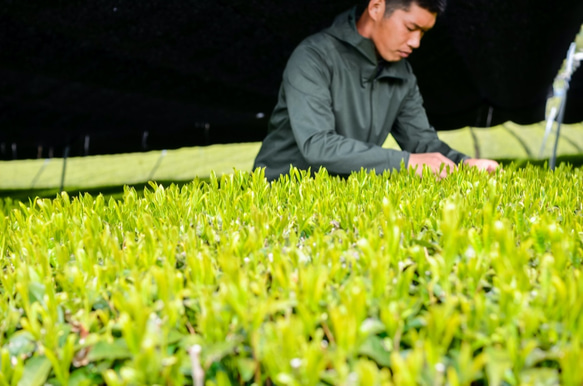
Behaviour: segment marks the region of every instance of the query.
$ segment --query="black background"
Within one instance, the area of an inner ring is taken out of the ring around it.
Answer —
[[[262,140],[266,132],[267,119],[275,103],[282,71],[292,50],[303,38],[331,24],[335,16],[353,5],[352,1],[340,0],[335,2],[246,0],[139,0],[64,1],[2,0],[0,7],[0,159],[62,156],[65,147],[70,146],[70,155],[115,153],[211,144]],[[409,58],[417,75],[430,121],[439,131],[471,125],[486,126],[510,120],[520,123],[532,123],[544,120],[544,105],[568,47],[583,22],[583,2],[579,0],[544,1],[538,0],[450,0],[448,9],[424,39],[421,48]],[[571,122],[583,121],[583,76],[580,70],[573,79],[566,119]]]

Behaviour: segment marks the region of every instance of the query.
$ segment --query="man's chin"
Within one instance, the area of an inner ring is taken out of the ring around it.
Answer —
[[[392,57],[389,59],[384,59],[388,62],[398,62],[404,59],[402,57],[396,56],[397,57]]]
[[[382,58],[384,61],[389,62],[398,62],[402,60],[403,58],[399,51],[388,51],[382,54],[377,50],[376,53],[378,58]]]

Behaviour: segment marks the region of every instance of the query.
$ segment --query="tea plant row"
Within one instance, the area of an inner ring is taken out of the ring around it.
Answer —
[[[583,257],[583,170],[563,166],[553,172],[531,166],[520,170],[511,166],[492,175],[463,167],[441,181],[428,174],[421,178],[408,172],[378,175],[361,171],[344,180],[321,172],[312,177],[296,170],[276,183],[267,183],[261,173],[238,172],[178,187],[152,186],[141,194],[128,187],[120,200],[88,195],[72,198],[64,193],[53,199],[36,199],[27,204],[3,200],[0,207],[0,385],[77,385],[194,384],[202,374],[207,385],[245,384],[312,385],[436,384],[467,385],[475,382],[493,384],[583,384],[583,281],[580,274]]]

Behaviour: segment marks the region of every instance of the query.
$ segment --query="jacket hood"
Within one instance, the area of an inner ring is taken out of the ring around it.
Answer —
[[[375,66],[383,66],[382,71],[378,74],[377,78],[388,77],[407,79],[410,75],[412,71],[405,59],[395,62],[388,62],[377,57],[375,45],[371,39],[366,38],[361,35],[356,28],[356,23],[360,15],[360,8],[356,6],[338,15],[335,19],[333,23],[325,32],[338,39],[354,47]]]

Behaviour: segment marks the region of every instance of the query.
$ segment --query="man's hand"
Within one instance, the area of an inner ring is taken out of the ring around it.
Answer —
[[[448,173],[453,172],[456,167],[455,163],[440,153],[419,153],[417,154],[410,154],[408,166],[411,168],[415,169],[417,175],[422,176],[423,165],[427,165],[434,174],[441,178],[446,177]],[[441,168],[442,163],[445,167]]]
[[[480,170],[484,170],[490,173],[494,172],[499,166],[498,162],[494,161],[495,160],[483,159],[467,159],[463,161],[466,165],[479,168]]]

